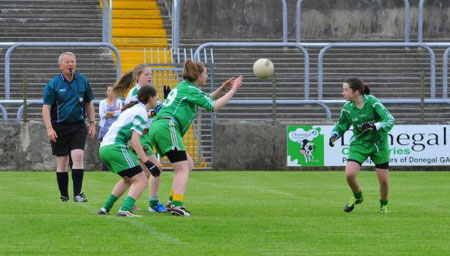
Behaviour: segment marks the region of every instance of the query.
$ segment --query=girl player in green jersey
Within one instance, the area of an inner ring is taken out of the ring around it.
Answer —
[[[153,73],[150,65],[146,64],[140,64],[135,67],[133,71],[125,74],[116,82],[115,87],[116,91],[123,95],[128,91],[125,101],[125,105],[134,101],[138,101],[137,96],[141,87],[152,86],[153,78]],[[167,212],[166,208],[159,202],[158,196],[158,192],[160,180],[160,177],[151,176],[149,172],[146,170],[145,166],[141,164],[142,167],[149,180],[149,203],[148,212],[158,212],[163,213]],[[161,163],[153,153],[153,147],[149,143],[147,129],[141,137],[140,141],[145,153],[151,162],[155,163],[159,169],[163,168]],[[156,109],[152,109],[147,111],[148,117],[148,126],[150,126]],[[139,210],[139,208],[133,206],[133,210]]]
[[[104,137],[99,150],[101,160],[106,163],[108,168],[122,177],[117,183],[103,206],[98,212],[99,215],[103,215],[108,214],[116,201],[130,187],[128,195],[118,213],[118,216],[129,217],[133,217],[140,216],[134,214],[130,211],[135,202],[146,187],[147,179],[139,163],[140,160],[151,173],[155,177],[160,175],[160,169],[152,162],[147,157],[140,143],[140,138],[146,128],[148,119],[147,111],[155,107],[157,100],[156,90],[153,87],[147,86],[140,89],[137,95],[138,102],[132,102],[126,105],[116,121],[112,125]]]
[[[161,156],[167,156],[169,160],[172,164],[175,172],[172,187],[170,199],[167,209],[174,215],[185,216],[191,216],[190,212],[183,206],[184,196],[190,172],[193,168],[193,161],[186,151],[183,141],[183,137],[188,129],[196,114],[198,107],[202,107],[209,111],[217,111],[227,104],[240,87],[244,77],[231,78],[225,82],[216,90],[208,95],[197,87],[204,86],[208,77],[207,71],[202,63],[188,60],[184,64],[182,75],[184,80],[171,90],[164,102],[162,108],[158,113],[149,130],[150,143],[155,146]]]
[[[343,90],[342,94],[348,102],[343,106],[338,122],[334,127],[329,142],[330,146],[333,147],[335,141],[339,138],[353,125],[353,135],[351,139],[347,164],[345,171],[347,181],[353,193],[352,198],[345,207],[345,212],[350,212],[354,209],[355,205],[363,202],[363,196],[357,179],[357,175],[363,162],[364,163],[369,156],[375,164],[378,179],[380,186],[380,207],[381,213],[389,213],[388,203],[389,181],[389,169],[390,153],[388,145],[388,133],[392,128],[395,122],[394,118],[381,102],[375,97],[370,94],[369,86],[360,79],[356,78],[349,78],[343,85]]]

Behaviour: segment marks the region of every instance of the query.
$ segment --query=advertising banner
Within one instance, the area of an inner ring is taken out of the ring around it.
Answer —
[[[450,125],[395,125],[389,133],[388,137],[390,152],[390,166],[439,166],[450,165]],[[347,131],[343,136],[336,141],[334,147],[330,147],[328,141],[334,126],[287,126],[287,166],[345,166],[348,158],[350,140],[353,134],[351,130]],[[362,166],[374,166],[370,158]]]

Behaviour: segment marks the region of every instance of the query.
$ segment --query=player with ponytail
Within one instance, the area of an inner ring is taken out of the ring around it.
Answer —
[[[362,165],[369,156],[375,164],[376,170],[380,186],[380,209],[381,213],[389,213],[388,203],[389,183],[389,169],[390,153],[388,145],[388,133],[392,128],[395,122],[394,118],[381,102],[375,97],[371,95],[369,86],[363,81],[357,78],[349,78],[343,84],[343,90],[342,95],[348,101],[342,108],[340,117],[332,132],[329,143],[332,148],[335,142],[352,126],[353,128],[353,135],[350,141],[350,145],[348,159],[345,171],[347,182],[353,193],[351,199],[345,207],[345,212],[350,212],[354,209],[355,205],[363,202],[362,192],[357,179],[357,175]]]
[[[154,163],[150,161],[144,151],[140,142],[140,138],[147,127],[148,116],[147,111],[155,107],[157,103],[157,96],[156,91],[153,87],[147,86],[141,88],[137,95],[138,101],[131,102],[124,106],[123,111],[112,125],[104,137],[99,150],[101,160],[107,164],[108,168],[122,177],[117,183],[103,206],[98,212],[99,216],[108,214],[119,197],[129,188],[129,192],[117,216],[134,217],[139,216],[132,213],[131,209],[138,198],[146,187],[147,182],[147,178],[140,165],[140,160],[150,172],[152,176],[159,177],[161,170]]]
[[[173,215],[186,216],[190,216],[191,214],[184,205],[184,196],[190,172],[193,168],[193,161],[187,152],[183,142],[183,138],[194,118],[199,107],[202,107],[209,111],[217,111],[227,104],[240,87],[242,82],[242,76],[235,79],[234,77],[226,81],[216,90],[209,94],[204,93],[199,87],[205,85],[208,77],[207,71],[202,63],[188,60],[184,63],[182,76],[184,80],[171,90],[156,118],[150,127],[149,134],[151,141],[161,156],[167,156],[174,169],[174,176],[169,204],[167,208]]]

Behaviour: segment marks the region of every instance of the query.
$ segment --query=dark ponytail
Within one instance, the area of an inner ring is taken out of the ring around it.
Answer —
[[[122,108],[122,112],[123,111],[134,106],[135,105],[139,102],[144,103],[142,104],[147,104],[150,98],[156,96],[157,93],[156,89],[150,86],[143,86],[145,87],[141,87],[137,95],[138,101],[133,101],[129,103]]]
[[[359,91],[361,95],[366,94],[370,94],[370,88],[367,83],[366,83],[362,80],[358,78],[348,78],[346,81],[347,85],[348,83],[352,91]]]

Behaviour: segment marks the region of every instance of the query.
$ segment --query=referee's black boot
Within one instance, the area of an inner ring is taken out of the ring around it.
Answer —
[[[88,201],[84,194],[84,192],[81,192],[81,193],[75,196],[73,200],[75,201],[73,202],[86,202]]]

